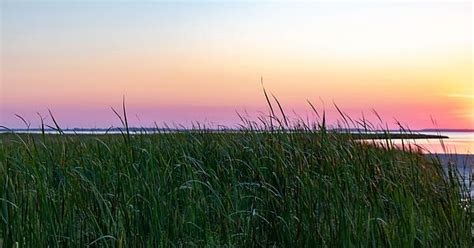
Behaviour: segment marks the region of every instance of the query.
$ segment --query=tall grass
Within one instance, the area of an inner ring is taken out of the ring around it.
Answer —
[[[219,245],[245,247],[260,246],[283,247],[472,247],[470,199],[463,201],[462,196],[465,190],[459,183],[456,173],[452,170],[446,175],[437,161],[428,160],[415,149],[400,150],[391,145],[388,138],[386,145],[370,145],[327,129],[324,112],[318,122],[291,121],[284,114],[283,108],[277,103],[282,115],[278,118],[273,108],[269,117],[261,117],[257,123],[243,118],[240,132],[217,132],[203,128],[179,132],[163,132],[131,134],[125,116],[119,112],[125,128],[122,135],[65,135],[54,120],[60,135],[8,134],[0,135],[0,247],[91,246],[112,247],[151,246],[210,246]],[[342,123],[355,123],[343,114]],[[373,127],[362,121],[367,132]]]

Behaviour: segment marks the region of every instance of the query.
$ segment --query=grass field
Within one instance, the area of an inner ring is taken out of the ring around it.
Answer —
[[[264,133],[250,125],[237,133],[216,133],[205,129],[180,132],[130,135],[125,121],[123,135],[76,135],[6,134],[0,135],[0,247],[93,246],[107,247],[158,246],[212,246],[217,245],[243,247],[263,246],[284,247],[472,247],[471,218],[471,199],[462,199],[468,189],[462,188],[455,172],[445,175],[438,161],[428,160],[415,150],[398,150],[388,144],[375,146],[354,140],[348,135],[340,135],[325,129],[324,122],[312,128],[299,126],[284,132],[274,129]]]

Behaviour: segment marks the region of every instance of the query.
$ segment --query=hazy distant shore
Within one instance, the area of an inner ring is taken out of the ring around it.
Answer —
[[[424,132],[434,133],[451,132],[474,132],[474,129],[425,129],[405,130],[403,131],[395,129],[386,130],[380,129],[381,130],[375,129],[368,130],[352,128],[328,128],[328,130],[338,131],[342,131],[358,133],[415,133],[413,134]],[[195,128],[180,127],[176,127],[129,127],[129,131],[134,132],[140,132],[145,131],[149,132],[168,131],[177,131],[196,130],[200,130]],[[67,132],[111,132],[116,132],[124,129],[123,128],[117,127],[110,127],[108,128],[62,128],[62,131]],[[41,128],[8,128],[4,127],[0,128],[0,132],[8,132],[12,131],[17,132],[40,132],[44,130]],[[232,128],[223,126],[219,128],[206,128],[206,130],[235,132],[242,130],[238,128]],[[45,127],[44,132],[57,132],[57,130],[49,127]]]
[[[236,133],[249,131],[242,129],[232,129],[228,128],[210,129],[163,128],[130,128],[127,130],[120,128],[111,128],[105,129],[101,128],[85,129],[80,128],[68,129],[63,129],[59,130],[50,128],[42,130],[44,129],[33,128],[35,129],[6,129],[0,130],[0,133],[7,133],[11,132],[20,133],[40,133],[55,134],[59,133],[68,134],[76,134],[85,135],[90,134],[94,135],[107,134],[119,134],[123,132],[138,133],[136,134],[151,133],[187,132],[202,131],[220,133]],[[328,129],[331,131],[343,134],[350,134],[355,139],[445,139],[449,138],[448,136],[439,134],[422,134],[421,131],[411,131],[389,130],[371,130],[371,131],[356,129]],[[295,130],[289,130],[273,129],[280,132],[295,132]],[[270,132],[273,130],[260,130],[258,132]]]

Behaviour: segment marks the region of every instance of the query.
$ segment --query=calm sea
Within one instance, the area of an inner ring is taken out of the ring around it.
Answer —
[[[423,153],[456,154],[473,154],[474,150],[474,132],[419,132],[420,134],[435,135],[440,135],[450,137],[447,139],[429,139],[403,140],[404,145],[405,144],[416,145],[423,149]],[[393,141],[397,146],[401,146],[402,140],[393,140]]]

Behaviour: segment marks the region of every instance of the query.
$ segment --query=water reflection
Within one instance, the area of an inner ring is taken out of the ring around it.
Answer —
[[[473,154],[474,148],[474,132],[420,132],[420,134],[433,135],[441,135],[449,137],[448,139],[417,139],[400,140],[394,139],[393,143],[399,147],[402,147],[402,144],[420,147],[424,153],[437,153],[460,154]]]

